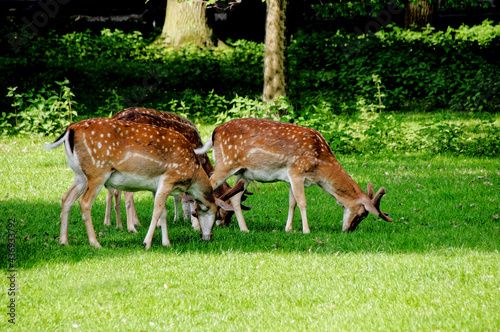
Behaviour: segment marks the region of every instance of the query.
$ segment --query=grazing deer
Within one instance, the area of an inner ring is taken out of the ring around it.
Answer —
[[[192,145],[193,148],[203,147],[203,143],[195,125],[189,120],[172,113],[163,112],[151,109],[133,107],[120,112],[114,115],[112,119],[123,121],[127,121],[173,129],[184,136]],[[127,227],[129,231],[135,232],[134,223],[131,222],[138,220],[133,199],[133,193],[124,192],[127,211]],[[193,229],[199,230],[200,226],[196,217],[192,216],[191,211],[194,211],[193,203],[188,199],[182,199],[185,219],[191,216]],[[214,169],[207,155],[203,154],[199,156],[203,168],[209,177],[213,173]],[[220,198],[232,189],[227,183],[223,183],[221,187],[217,188],[215,192],[216,197]],[[216,220],[218,223],[227,224],[231,218],[233,211],[223,211],[220,212],[221,219]],[[116,190],[110,189],[108,192],[108,199],[111,195],[115,196],[115,211],[119,209],[120,202],[119,197],[121,192]],[[175,219],[178,219],[178,198],[188,198],[185,196],[174,196],[176,214]],[[110,214],[111,204],[107,202],[107,217]],[[119,221],[119,213],[117,213],[117,227],[120,228],[121,224],[121,220]],[[105,225],[111,225],[109,217],[105,219]],[[251,207],[242,206],[242,209],[248,209]],[[246,194],[253,194],[247,191]]]
[[[196,126],[189,120],[179,115],[172,113],[158,111],[151,109],[136,107],[131,107],[114,115],[112,118],[117,119],[131,113],[137,113],[156,116],[168,120],[173,120],[189,126],[187,130],[191,131],[190,128],[193,128],[197,132]],[[117,228],[122,229],[122,225],[120,208],[121,202],[121,191],[117,190],[109,187],[106,200],[106,210],[105,214],[104,225],[111,226],[111,208],[112,204],[115,212]],[[140,224],[133,198],[133,193],[124,192],[127,218],[127,228],[129,232],[136,233],[135,225],[140,225]],[[183,200],[182,205],[184,218],[189,218],[191,215],[191,204]],[[179,219],[179,207],[178,207],[181,196],[174,196],[174,220]],[[199,229],[199,223],[191,217],[193,220],[193,228]],[[148,124],[148,122],[143,119],[139,123]],[[115,204],[113,205],[113,196],[115,200]],[[177,131],[183,128],[176,128]]]
[[[144,242],[146,249],[150,248],[155,227],[159,220],[162,227],[162,244],[166,246],[170,245],[166,225],[166,210],[165,203],[168,196],[188,192],[197,203],[196,209],[200,222],[202,239],[209,240],[212,236],[212,230],[218,211],[217,205],[228,210],[233,210],[230,205],[214,197],[214,193],[209,178],[203,169],[198,157],[194,153],[191,143],[181,134],[171,129],[104,118],[98,118],[83,121],[70,125],[62,135],[53,143],[45,147],[48,151],[64,143],[67,160],[75,175],[74,183],[62,197],[61,228],[60,243],[68,245],[67,235],[69,212],[76,199],[81,196],[79,203],[89,239],[90,246],[101,247],[96,237],[91,218],[91,208],[94,200],[103,186],[129,191],[149,190],[154,193],[154,208],[152,220]],[[235,185],[234,190],[223,198],[227,199],[242,189],[242,185]]]
[[[368,195],[364,192],[340,165],[326,141],[316,130],[292,124],[263,119],[246,118],[248,119],[235,119],[217,127],[203,148],[195,149],[195,153],[205,153],[213,146],[214,152],[215,172],[211,177],[211,184],[215,188],[234,174],[239,179],[244,179],[246,187],[250,181],[271,182],[282,181],[290,183],[289,198],[289,212],[285,230],[291,232],[295,207],[299,206],[302,219],[303,233],[310,233],[306,212],[306,202],[304,186],[318,185],[335,198],[338,204],[344,207],[342,231],[353,231],[369,212],[380,217],[386,221],[392,221],[386,213],[381,212],[379,205],[382,197],[385,193],[385,188],[381,188],[374,196],[372,183],[368,184]],[[248,231],[239,205],[240,193],[230,199],[239,223],[240,230]]]

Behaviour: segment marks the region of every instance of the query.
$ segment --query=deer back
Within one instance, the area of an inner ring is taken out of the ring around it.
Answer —
[[[349,190],[352,190],[352,180],[340,165],[328,144],[321,134],[313,129],[293,124],[264,119],[249,119],[236,119],[228,122],[216,128],[213,133],[212,139],[214,146],[214,158],[217,164],[230,165],[235,168],[262,169],[271,171],[279,168],[293,171],[294,173],[307,175],[308,179],[314,183],[322,185],[326,178],[335,182],[338,187],[347,182],[350,186]]]
[[[122,112],[132,111],[143,114],[147,114],[156,116],[162,118],[162,119],[173,120],[177,121],[186,125],[188,125],[196,129],[196,128],[195,124],[188,119],[185,118],[177,114],[169,112],[160,111],[152,109],[139,107],[133,107],[126,109],[123,111],[116,114],[115,114],[114,118],[116,117],[120,117]]]
[[[163,176],[168,176],[174,183],[187,185],[191,180],[199,177],[198,172],[201,168],[200,162],[194,153],[191,143],[182,135],[171,129],[104,118],[97,118],[79,122],[69,126],[67,132],[72,138],[69,148],[77,158],[80,168],[86,175],[113,172],[129,174],[140,174],[143,178],[154,179]],[[138,188],[127,189],[149,189],[151,188]]]
[[[198,148],[203,145],[203,143],[199,134],[195,127],[179,121],[166,117],[165,118],[155,115],[163,112],[147,109],[133,108],[135,109],[128,109],[118,113],[112,118],[122,121],[127,121],[172,129],[183,135],[191,144],[193,149]],[[213,167],[206,153],[198,156],[199,157],[203,167],[207,174],[211,174],[213,171]],[[180,118],[180,116],[175,115],[175,116]],[[166,114],[172,114],[171,112]]]

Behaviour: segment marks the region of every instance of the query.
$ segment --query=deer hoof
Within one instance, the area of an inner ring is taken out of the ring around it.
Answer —
[[[89,244],[91,245],[91,246],[95,248],[102,248],[100,244],[97,242],[93,242]]]

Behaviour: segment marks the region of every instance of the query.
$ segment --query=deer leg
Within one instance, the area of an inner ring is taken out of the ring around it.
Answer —
[[[139,221],[139,217],[137,214],[137,209],[135,208],[134,197],[134,193],[127,194],[127,192],[126,191],[124,195],[125,197],[125,206],[127,209],[127,220],[130,219],[133,221],[133,225],[136,226],[141,226],[141,222]]]
[[[210,182],[213,189],[217,188],[236,172],[238,171],[238,169],[234,170],[227,168],[227,166],[221,163],[216,165],[214,174],[210,177]]]
[[[179,219],[179,206],[180,196],[174,196],[174,221],[180,220]]]
[[[241,199],[244,193],[244,190],[231,197],[230,200],[231,204],[233,208],[239,225],[240,231],[249,232],[249,231],[245,222],[242,211],[241,206]],[[246,188],[248,184],[245,180],[245,184],[244,188]]]
[[[165,246],[170,246],[170,243],[168,238],[167,225],[166,220],[167,214],[167,210],[165,206],[159,220],[162,230],[162,245]]]
[[[121,201],[121,191],[117,190],[114,190],[113,193],[115,200],[114,208],[116,219],[117,228],[120,229],[122,229],[123,228],[121,218],[121,213],[120,209]]]
[[[194,207],[192,207],[192,204],[188,202],[183,199],[181,199],[181,203],[183,212],[183,218],[186,219],[190,219],[192,215],[192,211],[194,211]]]
[[[91,212],[92,205],[97,195],[101,189],[106,179],[102,178],[94,178],[88,181],[87,185],[79,202],[82,214],[82,218],[85,224],[89,240],[90,245],[97,248],[101,248],[101,246],[97,240],[95,232],[92,221]]]
[[[127,228],[128,232],[135,233],[137,233],[137,230],[135,228],[135,224],[139,223],[138,218],[133,199],[133,192],[124,192],[125,204],[126,208],[127,220]]]
[[[111,226],[111,207],[113,200],[113,195],[112,191],[116,190],[113,188],[106,188],[108,189],[106,199],[106,206],[104,224],[106,226]]]
[[[292,186],[290,186],[289,191],[289,208],[286,226],[285,231],[287,232],[292,231],[293,227],[293,219],[295,208],[297,204],[295,197],[293,193]]]
[[[293,177],[289,175],[292,193],[294,195],[296,203],[299,207],[302,219],[303,233],[306,234],[310,233],[307,219],[306,208],[306,201],[304,187],[304,182],[302,178],[298,177]]]
[[[190,216],[192,224],[192,229],[195,230],[200,230],[201,228],[200,223],[198,217],[194,216],[191,212],[190,215]],[[196,211],[195,203],[186,202],[187,207],[186,210],[192,211]]]
[[[161,223],[159,218],[158,221],[156,223],[156,228],[160,228],[161,227]],[[156,196],[153,192],[153,199],[155,202],[155,198]],[[166,206],[165,209],[166,211]]]
[[[143,244],[147,251],[151,246],[152,239],[154,232],[155,228],[157,224],[164,213],[165,219],[166,220],[166,210],[165,203],[166,205],[166,200],[172,189],[172,185],[163,185],[163,188],[155,194],[154,204],[154,208],[152,220],[147,234],[144,240]],[[166,222],[165,220],[165,236],[166,234]],[[169,243],[167,235],[166,243]]]
[[[61,245],[62,244],[68,246],[68,229],[69,215],[71,208],[77,199],[81,196],[84,189],[86,185],[86,178],[83,177],[79,182],[76,176],[73,183],[68,190],[62,197],[61,201],[62,203],[62,208],[60,217],[61,219],[61,229],[59,241]]]

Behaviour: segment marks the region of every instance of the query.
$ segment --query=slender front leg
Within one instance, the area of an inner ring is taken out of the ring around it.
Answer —
[[[304,234],[310,233],[310,230],[308,224],[306,210],[306,201],[304,187],[304,181],[301,177],[297,176],[291,176],[289,175],[291,187],[294,196],[301,213],[303,230]]]
[[[195,230],[200,230],[201,228],[200,223],[198,218],[191,213],[191,211],[196,211],[196,208],[195,203],[187,202],[186,202],[187,207],[186,209],[187,211],[188,209],[192,224],[192,229]],[[184,210],[184,205],[183,208]]]
[[[112,191],[115,189],[111,188],[107,188],[106,205],[105,214],[104,225],[107,226],[111,226],[111,206],[113,203],[113,195]]]
[[[292,231],[293,227],[293,219],[295,208],[297,204],[295,197],[293,193],[292,187],[290,185],[289,192],[289,208],[286,226],[285,231],[287,232]]]
[[[115,200],[114,208],[116,219],[117,228],[119,229],[123,229],[121,218],[121,213],[120,209],[121,201],[121,191],[117,190],[115,190],[113,191]]]
[[[174,221],[180,220],[179,219],[179,206],[180,196],[174,196]]]
[[[167,226],[166,219],[167,215],[167,211],[166,207],[165,207],[160,217],[160,223],[162,230],[162,245],[165,246],[170,246],[170,242],[168,236]]]
[[[140,224],[138,220],[137,212],[136,211],[133,198],[134,193],[132,192],[124,192],[125,204],[126,208],[127,220],[127,228],[128,232],[135,233],[137,233],[137,230],[135,228],[135,224]]]
[[[191,203],[183,199],[181,199],[181,204],[183,212],[183,218],[186,219],[191,219],[192,215],[192,211],[194,211],[194,208]]]
[[[163,188],[155,194],[154,207],[153,215],[149,229],[147,234],[144,240],[143,244],[147,251],[151,246],[152,239],[154,232],[155,228],[159,221],[163,213],[165,213],[165,221],[166,219],[166,206],[165,208],[166,201],[172,189],[172,185],[166,184],[162,186]],[[166,226],[165,229],[166,232]],[[168,236],[167,239],[168,242]]]
[[[249,232],[249,231],[245,222],[242,211],[241,206],[241,200],[243,193],[244,195],[244,190],[231,197],[230,199],[231,205],[232,205],[239,225],[240,231]],[[245,189],[247,185],[245,181]]]

